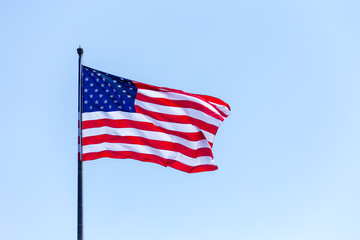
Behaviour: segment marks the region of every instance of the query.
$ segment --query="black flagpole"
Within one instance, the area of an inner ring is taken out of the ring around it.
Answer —
[[[78,153],[79,151],[78,162],[78,203],[77,210],[78,208],[77,227],[77,240],[83,240],[83,215],[82,194],[82,129],[82,114],[81,116],[82,110],[82,80],[81,82],[82,76],[82,59],[83,49],[79,46],[80,47],[76,50],[79,56],[79,60],[78,79],[79,81],[78,90],[78,141],[79,146]]]

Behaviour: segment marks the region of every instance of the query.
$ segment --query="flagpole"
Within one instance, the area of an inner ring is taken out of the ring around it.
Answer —
[[[82,190],[82,113],[82,78],[82,58],[83,50],[79,45],[79,48],[77,48],[77,52],[79,56],[78,69],[78,145],[78,153],[78,193],[77,214],[77,240],[83,240],[83,213]]]

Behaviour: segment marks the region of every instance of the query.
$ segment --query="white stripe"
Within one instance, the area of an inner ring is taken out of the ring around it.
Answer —
[[[142,137],[151,140],[156,140],[163,141],[180,144],[194,150],[201,148],[211,148],[207,140],[191,141],[182,138],[177,136],[160,132],[141,130],[134,128],[114,128],[106,126],[101,127],[86,129],[84,129],[82,136],[84,137],[88,137],[106,134],[110,135],[127,137],[128,136]]]
[[[175,160],[189,166],[196,166],[209,164],[211,165],[215,165],[215,161],[209,156],[203,156],[195,158],[191,158],[184,155],[180,153],[167,150],[162,150],[154,148],[147,146],[132,144],[125,144],[103,143],[99,143],[101,144],[96,144],[83,146],[83,152],[84,154],[88,153],[106,151],[106,150],[113,151],[129,151],[139,153],[156,155],[163,158],[171,160]]]
[[[191,124],[174,123],[170,122],[160,121],[143,114],[137,113],[133,113],[120,111],[108,112],[97,111],[95,112],[90,112],[82,113],[82,117],[83,121],[103,119],[124,120],[131,120],[141,122],[147,122],[163,128],[169,130],[186,133],[193,133],[202,132],[207,140],[210,142],[213,142],[214,134],[201,129]]]
[[[189,116],[193,118],[195,118],[213,125],[218,126],[223,122],[201,111],[190,108],[176,107],[165,106],[147,102],[142,101],[135,99],[135,104],[147,110],[154,112],[173,115],[182,116]]]
[[[164,98],[172,100],[183,100],[195,102],[200,104],[212,111],[216,114],[221,116],[221,115],[218,110],[206,101],[200,98],[196,98],[196,97],[184,94],[172,92],[164,92],[151,90],[138,88],[138,92],[149,97],[156,98]]]

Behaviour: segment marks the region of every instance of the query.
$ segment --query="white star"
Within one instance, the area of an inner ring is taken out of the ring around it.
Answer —
[[[86,104],[89,102],[86,100],[83,102]]]
[[[98,104],[98,100],[97,101],[96,99],[95,104]]]
[[[93,95],[91,94],[88,96],[91,98],[93,98]]]
[[[103,109],[105,107],[101,106],[100,109]]]
[[[89,85],[92,87],[95,85],[92,83]]]
[[[110,98],[113,98],[113,95],[110,95]]]
[[[101,76],[101,74],[99,73],[96,74],[99,76]]]
[[[120,105],[117,107],[120,109],[122,109],[122,106]]]
[[[122,102],[124,105],[126,103],[124,99]]]
[[[111,87],[111,85],[112,84],[108,83],[108,86]]]
[[[113,108],[111,107],[113,106],[109,105],[109,109]]]
[[[126,90],[122,90],[123,93],[126,93]]]
[[[85,78],[85,81],[88,81],[89,79],[90,78]]]
[[[97,77],[96,82],[99,82],[101,80],[98,78]]]
[[[99,97],[102,98],[103,94],[100,94]]]
[[[117,99],[116,101],[115,99],[114,103],[118,103]]]
[[[92,107],[92,106],[90,106],[89,108],[91,111]]]
[[[84,92],[88,92],[88,89],[84,89]]]
[[[109,91],[109,89],[107,89],[104,91],[108,93]]]
[[[128,88],[132,91],[134,89],[132,88]]]
[[[106,85],[103,83],[102,82],[101,87],[104,87]]]
[[[130,105],[129,108],[130,111],[132,109]]]
[[[131,95],[127,95],[127,98],[131,98]]]
[[[118,88],[121,88],[121,85],[118,85]]]
[[[116,80],[113,80],[114,83],[116,83]]]
[[[97,92],[100,90],[96,89],[93,91]]]
[[[105,105],[108,101],[109,100],[104,100]]]
[[[91,76],[94,76],[94,73],[91,73]]]

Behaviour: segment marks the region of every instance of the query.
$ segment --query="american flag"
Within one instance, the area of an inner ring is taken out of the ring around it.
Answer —
[[[82,93],[81,132],[82,137],[80,150],[83,161],[99,159],[100,158],[133,159],[147,162],[151,162],[170,167],[190,173],[216,170],[218,168],[213,159],[212,148],[214,137],[220,125],[230,113],[230,106],[219,99],[205,95],[193,94],[174,89],[154,86],[112,75],[86,66],[82,66],[82,84],[81,89]]]

